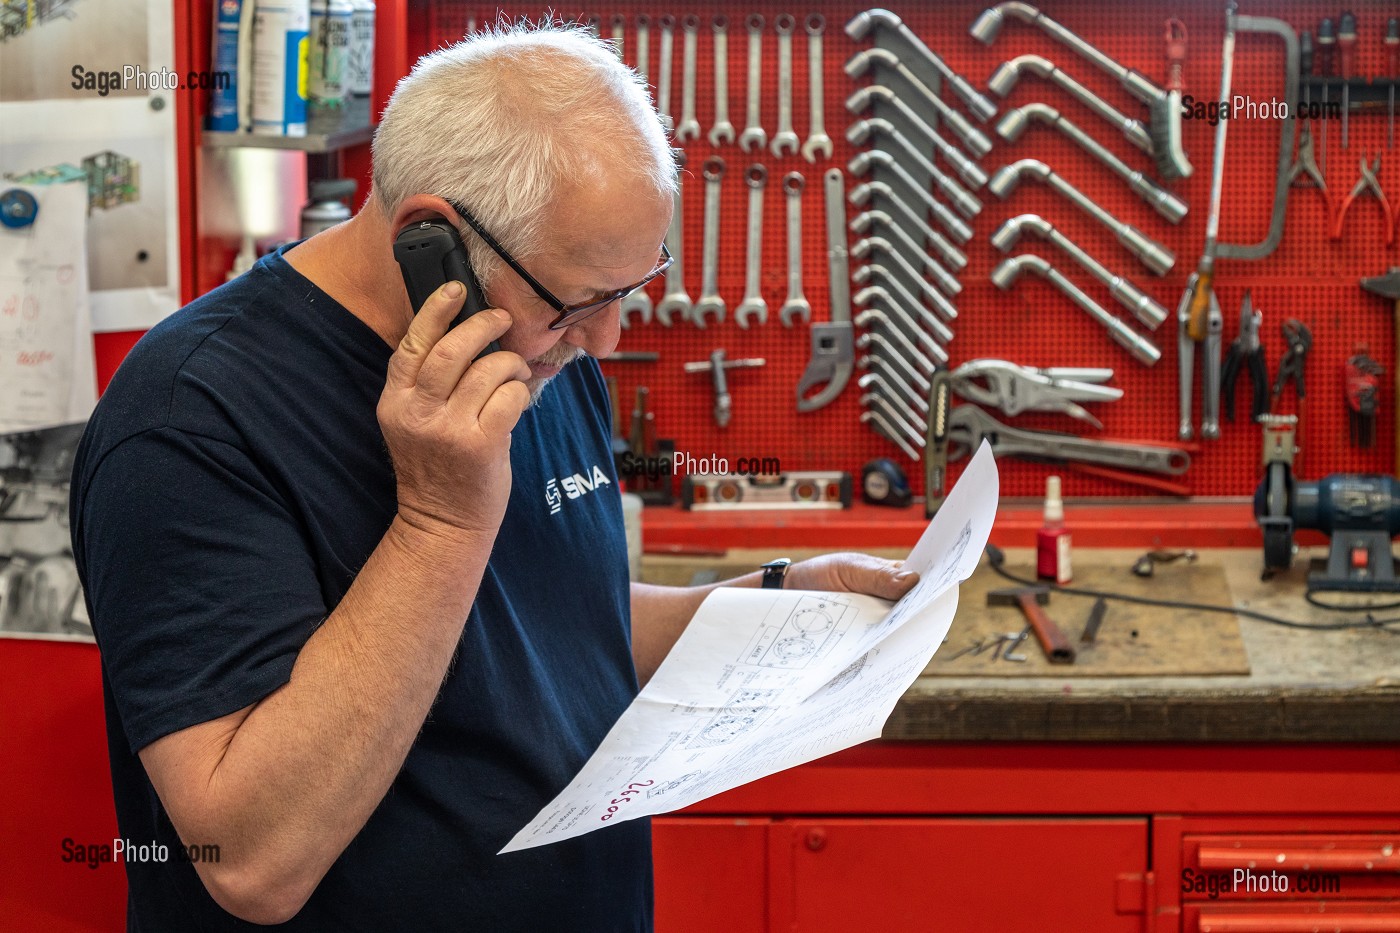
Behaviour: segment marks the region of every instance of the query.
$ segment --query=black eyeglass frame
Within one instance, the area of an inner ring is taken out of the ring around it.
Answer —
[[[564,303],[526,271],[520,263],[504,249],[498,241],[486,231],[481,223],[472,213],[459,203],[448,200],[449,204],[483,241],[544,301],[557,312],[556,318],[549,326],[550,330],[562,329],[579,322],[602,310],[613,302],[623,300],[667,271],[675,262],[664,241],[661,246],[661,260],[654,270],[639,282],[608,293],[602,297],[585,302],[571,305]]]

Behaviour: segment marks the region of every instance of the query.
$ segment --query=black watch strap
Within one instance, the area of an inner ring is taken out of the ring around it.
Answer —
[[[766,589],[783,589],[785,577],[791,563],[790,558],[779,558],[762,565],[763,574],[761,586]]]

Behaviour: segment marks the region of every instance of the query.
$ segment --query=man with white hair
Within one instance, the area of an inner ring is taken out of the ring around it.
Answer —
[[[162,322],[135,347],[101,400],[76,458],[72,506],[74,545],[101,654],[114,790],[123,839],[169,847],[169,861],[127,862],[129,930],[223,930],[276,922],[298,930],[643,930],[651,928],[650,825],[639,819],[524,853],[494,854],[574,775],[673,644],[709,589],[629,585],[605,389],[596,361],[619,341],[619,298],[661,271],[675,181],[668,143],[641,84],[606,45],[578,29],[513,27],[477,36],[424,58],[397,88],[375,137],[373,194],[354,219],[276,254]],[[391,250],[398,231],[424,220],[450,220],[460,232],[491,308],[451,327],[464,301],[462,283],[447,283],[414,315]],[[793,565],[790,585],[898,597],[915,582],[895,564],[840,554]],[[577,498],[549,495],[552,483],[580,474]]]

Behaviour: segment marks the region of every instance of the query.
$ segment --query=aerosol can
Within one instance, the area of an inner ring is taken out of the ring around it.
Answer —
[[[352,213],[347,203],[357,192],[357,183],[352,179],[325,179],[311,182],[309,188],[310,200],[300,213],[300,236],[304,239],[350,219]]]

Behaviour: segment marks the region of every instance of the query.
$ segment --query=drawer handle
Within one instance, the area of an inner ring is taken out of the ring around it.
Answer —
[[[1355,873],[1384,872],[1400,872],[1400,848],[1391,843],[1383,843],[1367,849],[1301,848],[1244,848],[1217,846],[1200,846],[1197,860],[1202,869],[1227,869],[1240,868],[1309,871],[1326,870]]]

